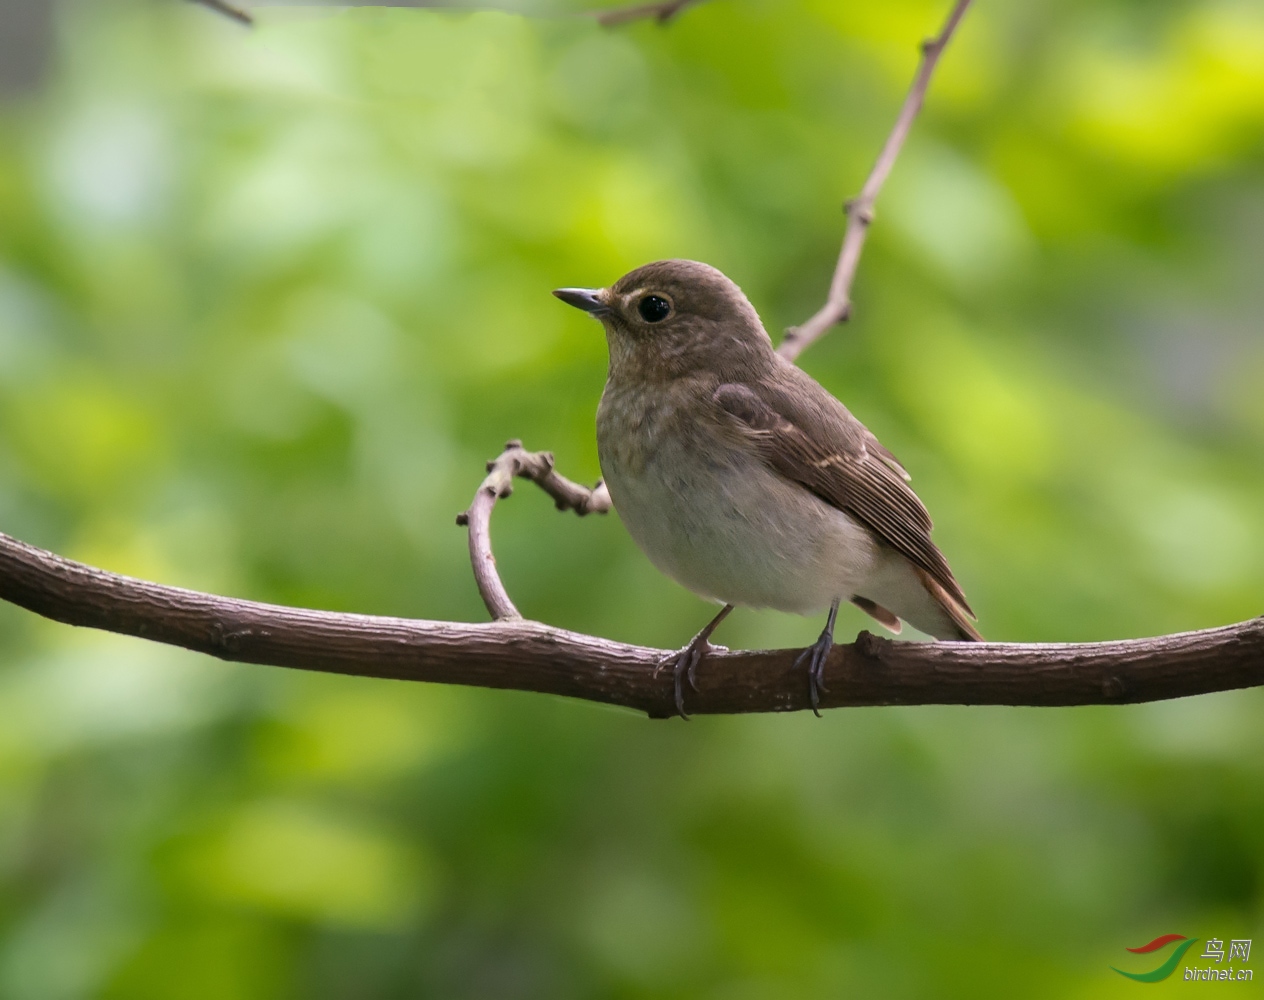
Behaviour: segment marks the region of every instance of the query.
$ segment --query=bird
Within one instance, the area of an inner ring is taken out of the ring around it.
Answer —
[[[723,609],[683,649],[671,655],[676,709],[685,719],[684,680],[696,690],[696,667],[714,647],[709,637],[737,605],[813,616],[828,611],[819,639],[799,655],[795,668],[806,662],[810,704],[818,717],[826,663],[841,601],[853,603],[895,634],[905,622],[939,641],[981,641],[973,612],[945,557],[931,539],[932,522],[903,465],[846,407],[810,375],[778,354],[757,312],[741,289],[720,270],[695,260],[654,261],[631,271],[607,288],[556,288],[554,296],[601,321],[609,352],[608,374],[595,418],[599,465],[614,508],[635,542],[660,571]]]

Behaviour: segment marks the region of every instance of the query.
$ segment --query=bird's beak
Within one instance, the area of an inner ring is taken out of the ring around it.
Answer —
[[[587,312],[596,317],[600,317],[610,312],[610,308],[606,302],[605,289],[562,288],[553,291],[554,295],[567,304]]]

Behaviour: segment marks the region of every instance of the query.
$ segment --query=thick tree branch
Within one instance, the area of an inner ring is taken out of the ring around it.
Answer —
[[[488,474],[478,489],[469,509],[457,516],[457,525],[467,526],[471,563],[479,591],[492,618],[497,621],[522,618],[506,591],[496,569],[490,541],[490,516],[496,500],[511,495],[515,476],[531,480],[552,497],[558,510],[571,510],[581,516],[591,513],[607,513],[612,507],[609,493],[600,481],[590,490],[555,473],[553,455],[549,452],[526,452],[518,440],[510,440],[499,457],[487,463]]]
[[[582,514],[610,510],[610,496],[601,483],[590,491],[556,474],[551,454],[526,452],[512,441],[491,464],[469,510],[458,519],[470,527],[470,548],[480,592],[496,622],[477,624],[398,619],[290,608],[221,597],[124,577],[74,562],[0,534],[0,598],[55,620],[179,646],[228,660],[349,674],[551,693],[634,708],[657,718],[676,715],[673,677],[658,668],[669,653],[569,632],[522,619],[499,581],[490,547],[489,518],[496,499],[509,495],[514,477],[532,479],[562,508]],[[835,646],[826,667],[822,707],[929,704],[1080,705],[1142,702],[1264,685],[1264,617],[1226,627],[1155,638],[1083,644],[894,643],[862,632],[854,644]],[[957,0],[942,32],[924,46],[923,60],[898,119],[861,194],[848,205],[848,223],[828,302],[812,319],[788,333],[780,351],[791,359],[848,313],[851,286],[875,202],[921,105],[931,74],[971,0]],[[698,691],[686,691],[687,709],[694,714],[806,710],[809,706],[808,677],[794,666],[799,650],[710,653],[698,673]],[[697,0],[676,0],[601,13],[603,24],[653,16],[663,22]],[[223,0],[194,0],[248,24],[250,16]]]
[[[671,671],[655,671],[666,651],[623,644],[520,620],[473,624],[401,619],[290,608],[210,595],[129,578],[73,562],[0,533],[0,598],[60,622],[145,638],[236,661],[355,675],[544,692],[629,707],[659,718],[675,714]],[[1232,626],[1157,638],[1089,644],[894,643],[862,632],[854,644],[836,646],[828,661],[822,707],[931,704],[989,704],[1051,706],[1133,703],[1264,685],[1264,617]],[[807,710],[808,678],[793,665],[798,650],[712,653],[698,671],[698,692],[686,691],[688,710],[695,714]]]
[[[777,351],[785,358],[794,361],[803,350],[825,334],[834,325],[849,318],[851,303],[850,294],[869,227],[872,222],[876,200],[892,169],[923,103],[931,77],[941,56],[972,0],[956,0],[940,34],[923,43],[921,62],[894,126],[882,148],[875,164],[860,193],[846,204],[847,223],[839,257],[825,304],[802,325],[788,329]]]

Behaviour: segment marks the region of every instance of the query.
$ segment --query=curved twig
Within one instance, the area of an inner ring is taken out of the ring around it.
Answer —
[[[544,692],[629,707],[658,718],[676,714],[671,672],[654,670],[666,652],[579,634],[520,619],[481,624],[413,620],[297,609],[210,595],[121,576],[74,562],[0,533],[0,598],[60,622],[145,638],[236,661],[355,675]],[[1231,626],[1158,638],[1084,644],[895,643],[863,632],[853,644],[836,646],[828,660],[822,707],[931,704],[990,704],[1052,706],[1141,702],[1264,685],[1264,617]],[[808,710],[808,680],[794,665],[798,650],[711,653],[698,670],[698,692],[686,691],[689,712],[699,714]]]
[[[848,221],[838,262],[826,304],[803,325],[788,330],[777,352],[791,361],[838,322],[846,319],[850,309],[850,290],[873,214],[875,201],[887,179],[922,106],[933,71],[972,0],[956,0],[939,35],[923,43],[921,63],[895,123],[860,194],[846,204]],[[489,464],[489,473],[469,510],[457,522],[468,525],[471,559],[480,594],[494,619],[520,618],[497,573],[490,545],[489,526],[490,513],[497,497],[507,496],[513,475],[525,475],[545,485],[540,479],[525,472],[498,467],[497,463],[521,463],[520,442],[510,442],[500,460]],[[599,19],[608,24],[641,17],[656,16],[663,22],[696,0],[671,0],[615,10]],[[547,458],[547,473],[553,477],[551,453],[539,453]],[[559,499],[558,508],[566,507]]]
[[[894,126],[883,146],[872,170],[859,194],[845,204],[847,223],[838,261],[825,304],[803,324],[787,330],[777,352],[788,360],[794,361],[802,351],[825,334],[832,326],[849,318],[851,306],[850,290],[854,280],[869,227],[872,223],[875,202],[890,173],[924,101],[931,75],[972,0],[957,0],[938,36],[923,43],[921,62]]]
[[[62,623],[150,639],[230,660],[338,673],[544,692],[630,707],[659,718],[675,715],[674,679],[657,668],[668,653],[557,629],[521,618],[496,575],[488,531],[491,509],[517,476],[532,479],[560,506],[582,514],[610,510],[610,496],[601,484],[589,491],[556,474],[551,454],[524,452],[516,441],[494,460],[466,515],[480,591],[496,622],[476,624],[400,619],[281,607],[184,590],[94,569],[0,534],[0,598]],[[826,665],[822,708],[849,705],[982,704],[1053,706],[1142,702],[1264,685],[1264,617],[1221,628],[1148,639],[1080,644],[895,643],[862,632],[853,644],[835,646]],[[847,314],[850,288],[875,201],[922,102],[932,70],[971,0],[958,0],[941,34],[925,46],[921,67],[895,126],[861,195],[849,205],[849,221],[828,302],[811,320],[788,334],[781,353],[791,358]],[[808,678],[794,666],[799,650],[710,653],[698,674],[698,692],[686,692],[692,714],[803,710],[809,707]],[[694,0],[636,8],[664,19]],[[217,10],[236,10],[221,0],[197,0]]]
[[[457,525],[468,526],[471,562],[478,590],[494,621],[523,618],[509,597],[497,571],[490,541],[490,516],[496,500],[510,496],[514,477],[526,478],[534,482],[554,499],[557,509],[573,511],[581,516],[591,513],[606,513],[612,508],[611,500],[605,485],[599,481],[590,491],[555,472],[552,452],[526,452],[517,439],[507,442],[501,456],[487,463],[488,474],[478,489],[469,509],[457,516]]]

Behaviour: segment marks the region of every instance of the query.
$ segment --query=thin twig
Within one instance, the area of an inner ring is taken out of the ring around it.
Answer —
[[[571,510],[581,516],[591,513],[607,513],[613,505],[604,483],[598,482],[591,490],[575,483],[556,473],[551,452],[526,452],[518,440],[509,440],[501,455],[487,463],[488,474],[479,487],[469,509],[457,516],[457,525],[468,526],[468,541],[472,567],[478,589],[494,621],[523,618],[509,597],[499,576],[490,542],[490,516],[496,500],[512,495],[514,477],[530,479],[552,497],[558,510]]]
[[[591,12],[598,23],[607,27],[618,26],[638,20],[649,19],[655,20],[660,24],[666,24],[688,8],[704,1],[702,0],[668,0],[664,2],[637,4],[606,11]]]
[[[705,0],[665,0],[661,2],[636,4],[617,8],[582,12],[579,16],[592,18],[600,25],[608,27],[618,26],[640,20],[652,19],[661,24],[668,23],[689,7],[697,5]],[[252,15],[245,10],[223,0],[190,0],[248,26],[254,24]],[[422,4],[427,7],[457,7],[463,9],[472,9],[469,4],[435,2]],[[497,6],[490,9],[504,9]]]
[[[622,644],[521,619],[496,575],[487,530],[494,501],[509,494],[514,477],[530,478],[561,507],[582,514],[610,510],[610,496],[601,483],[590,491],[556,474],[549,453],[528,453],[513,441],[495,461],[462,521],[471,527],[471,555],[484,556],[480,590],[496,623],[478,624],[397,619],[281,607],[227,598],[132,579],[74,562],[0,534],[0,598],[57,621],[150,639],[231,660],[339,673],[545,692],[631,707],[657,717],[675,715],[674,679],[658,669],[667,651]],[[862,632],[854,644],[835,646],[826,665],[823,705],[993,704],[1042,706],[1133,703],[1264,685],[1264,617],[1222,628],[1147,639],[1081,644],[895,643]],[[802,710],[809,707],[808,685],[796,651],[712,652],[690,699],[694,714]],[[782,352],[791,358],[847,314],[849,290],[874,204],[922,101],[932,70],[970,1],[958,0],[942,33],[926,45],[923,62],[897,122],[865,187],[849,207],[849,221],[829,303],[790,337]],[[247,23],[250,16],[218,0],[195,0]],[[651,8],[687,6],[642,4],[643,16],[662,16]]]
[[[846,204],[847,223],[839,257],[825,304],[802,325],[788,329],[777,351],[788,360],[794,361],[803,350],[825,334],[832,326],[849,318],[851,307],[850,293],[868,230],[873,218],[875,202],[892,169],[923,103],[931,77],[942,54],[970,5],[971,0],[956,0],[940,34],[923,43],[920,65],[892,130],[882,148],[875,164],[860,193]]]
[[[192,2],[197,3],[247,26],[252,26],[254,22],[253,16],[245,10],[229,3],[224,0],[192,0]]]
[[[781,355],[791,361],[836,323],[847,318],[850,308],[850,290],[873,214],[875,201],[890,173],[922,106],[934,69],[972,0],[957,0],[938,36],[923,43],[921,63],[896,121],[859,195],[846,204],[848,221],[837,266],[826,304],[802,326],[788,330],[778,350]],[[490,545],[489,519],[496,497],[507,495],[513,475],[527,475],[515,465],[511,471],[501,463],[522,463],[520,445],[513,441],[498,461],[489,465],[489,474],[464,517],[470,528],[469,541],[472,564],[479,590],[494,620],[520,617],[497,574]],[[671,0],[665,3],[646,4],[619,9],[599,18],[604,25],[653,16],[665,21],[695,0]],[[538,453],[547,457],[547,473],[553,477],[551,453]]]

